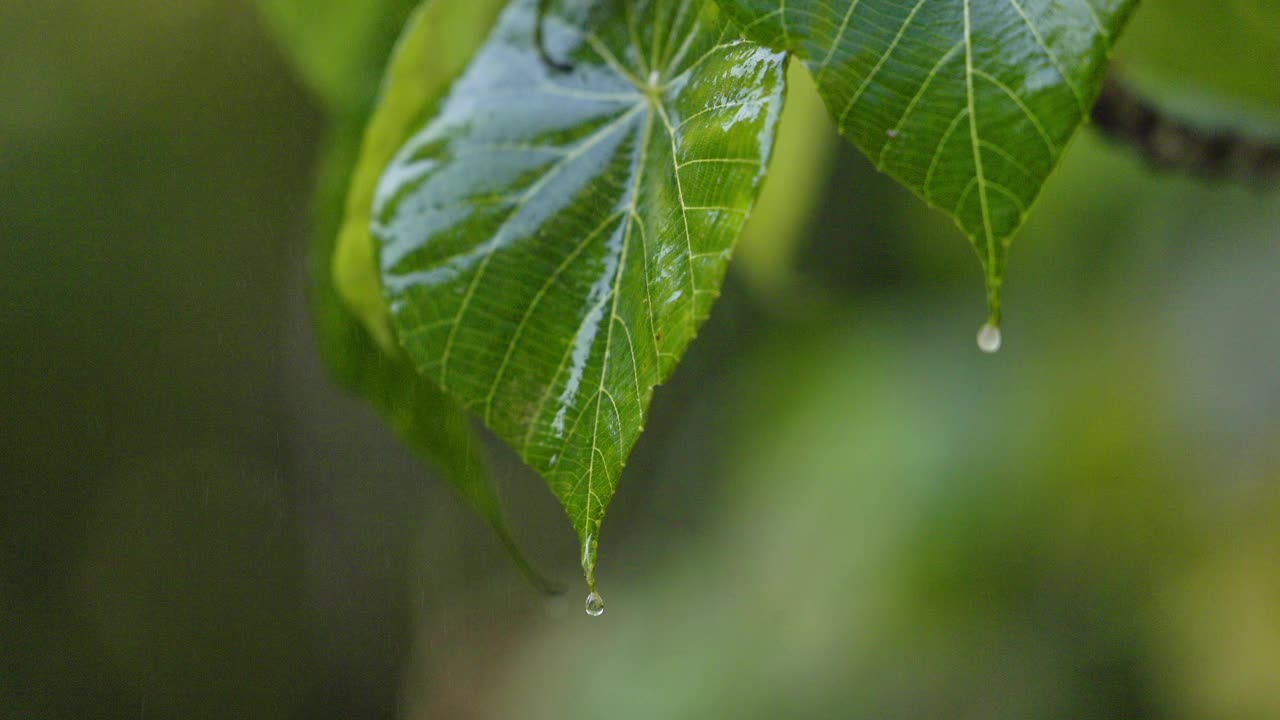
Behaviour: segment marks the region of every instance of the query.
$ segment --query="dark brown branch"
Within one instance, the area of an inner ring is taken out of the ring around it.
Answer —
[[[1094,127],[1111,140],[1134,147],[1155,170],[1187,173],[1207,180],[1240,182],[1259,187],[1275,185],[1280,178],[1280,140],[1259,138],[1228,128],[1206,129],[1172,116],[1135,92],[1112,71],[1107,77],[1102,91],[1091,113]]]

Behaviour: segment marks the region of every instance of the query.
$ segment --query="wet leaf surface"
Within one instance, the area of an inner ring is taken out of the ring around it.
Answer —
[[[742,40],[714,2],[633,1],[554,4],[542,21],[547,53],[572,68],[566,73],[542,61],[533,43],[536,3],[516,0],[435,113],[401,148],[383,175],[373,202],[373,228],[394,331],[418,369],[482,420],[546,478],[579,535],[588,585],[592,586],[599,526],[631,448],[642,429],[653,388],[667,377],[707,316],[719,290],[729,256],[761,184],[782,102],[785,55]]]

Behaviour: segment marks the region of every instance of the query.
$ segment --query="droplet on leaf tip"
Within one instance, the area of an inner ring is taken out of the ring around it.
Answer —
[[[587,596],[585,604],[585,610],[588,615],[594,617],[598,617],[604,613],[604,602],[602,596],[597,592],[593,590]]]
[[[991,354],[996,352],[1001,348],[1002,338],[1000,328],[990,323],[986,323],[980,329],[977,335],[977,342],[978,346],[983,352]]]

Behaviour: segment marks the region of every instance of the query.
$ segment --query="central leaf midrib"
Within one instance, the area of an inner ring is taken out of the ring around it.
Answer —
[[[655,100],[641,93],[639,102],[623,115],[628,118],[641,110],[646,110],[644,129],[641,134],[643,140],[637,149],[638,156],[633,165],[633,181],[627,208],[619,212],[625,217],[626,225],[618,267],[615,272],[614,286],[610,292],[611,297],[605,296],[600,302],[615,301],[610,311],[609,328],[606,332],[605,358],[602,364],[601,389],[603,385],[603,378],[608,368],[608,346],[611,341],[612,326],[616,315],[616,302],[619,295],[618,284],[625,268],[625,258],[630,239],[630,233],[636,219],[640,180],[643,175],[646,149],[654,112]],[[590,317],[594,308],[588,308],[566,347],[556,370],[533,415],[535,421],[531,423],[521,442],[520,450],[522,457],[529,459],[529,447],[538,427],[537,418],[541,417],[548,401],[553,394],[573,348],[577,337],[581,334],[586,318]],[[564,433],[561,445],[551,457],[555,458],[564,453],[569,439],[573,436],[581,419],[585,413],[585,409],[577,415],[572,426]],[[624,71],[615,68],[621,78],[629,77]],[[577,486],[581,484],[581,478],[570,491],[576,492]],[[593,431],[593,463],[595,447],[595,435]],[[650,306],[651,325],[654,322]]]
[[[520,455],[529,461],[529,447],[540,424],[539,420],[545,410],[547,401],[551,398],[570,357],[577,340],[581,334],[587,319],[594,312],[594,307],[588,307],[566,346],[564,353],[532,416],[532,420],[521,442]],[[627,119],[648,106],[647,101],[642,95],[636,105],[628,109],[618,120],[612,121],[610,125],[621,122],[623,118]],[[570,430],[564,435],[565,441],[552,457],[557,457],[564,452],[567,439],[571,436],[585,411],[579,414]],[[600,299],[601,303],[608,301],[608,296]],[[625,253],[626,240],[624,236],[623,249]]]
[[[607,330],[605,336],[600,378],[595,397],[595,416],[593,420],[591,457],[586,474],[574,485],[573,493],[585,479],[586,490],[581,532],[584,538],[590,534],[592,521],[591,508],[592,498],[596,498],[594,483],[595,464],[597,455],[604,459],[598,443],[600,411],[603,403],[603,396],[608,395],[620,425],[623,421],[615,399],[604,386],[611,360],[614,323],[625,323],[617,313],[618,303],[621,296],[620,283],[626,269],[626,263],[631,243],[631,237],[637,217],[641,182],[644,176],[648,160],[648,148],[651,137],[655,108],[661,113],[661,107],[657,100],[646,94],[644,102],[646,112],[633,166],[634,170],[627,207],[624,212],[625,224],[618,266],[615,273]],[[636,383],[637,394],[643,392],[638,377],[638,366],[630,336],[628,331]],[[577,419],[574,426],[564,437],[557,455],[563,453],[576,428]],[[609,481],[606,463],[604,480]],[[650,306],[651,324],[655,323]]]
[[[963,9],[963,29],[965,53],[965,69],[967,104],[971,146],[975,168],[975,174],[987,251],[986,276],[991,279],[996,272],[995,247],[994,235],[991,223],[986,184],[982,162],[980,141],[977,125],[974,83],[973,55],[970,13],[971,0],[964,0]],[[991,320],[998,321],[998,317]],[[962,194],[960,202],[964,199]]]
[[[613,280],[599,379],[595,393],[590,458],[586,472],[578,477],[570,489],[570,494],[583,496],[582,516],[574,522],[583,541],[588,546],[594,530],[593,502],[603,508],[604,504],[596,492],[596,465],[599,460],[608,484],[608,462],[600,445],[600,416],[606,395],[620,424],[625,424],[616,400],[606,386],[612,362],[614,326],[620,322],[627,333],[628,345],[631,350],[638,408],[644,408],[643,393],[648,389],[641,384],[634,340],[618,310],[621,293],[620,285],[626,270],[636,224],[639,220],[641,186],[651,161],[649,155],[655,117],[660,118],[670,138],[672,170],[684,229],[690,288],[689,323],[693,326],[696,289],[692,264],[692,241],[680,177],[676,132],[663,105],[667,84],[640,83],[638,77],[628,71],[599,39],[588,33],[587,41],[605,63],[623,79],[633,84],[642,97],[645,116],[634,158],[632,178],[627,207],[623,211],[625,225],[618,264]],[[565,452],[585,412],[585,407],[564,435],[554,457],[558,457]],[[646,304],[651,332],[658,326],[649,292],[647,258],[645,256]],[[589,554],[583,558],[589,586],[594,584],[593,563]],[[654,335],[654,362],[660,362],[661,353]],[[650,79],[661,78],[664,73],[655,68],[650,70]],[[563,359],[550,388],[555,386],[564,367]],[[655,32],[654,58],[661,53]],[[540,416],[546,399],[551,396],[549,391],[537,411]],[[531,432],[525,439],[523,450],[527,453]],[[625,445],[626,439],[619,436],[618,441]],[[625,448],[619,447],[619,453],[625,456]],[[585,493],[580,492],[585,482]]]

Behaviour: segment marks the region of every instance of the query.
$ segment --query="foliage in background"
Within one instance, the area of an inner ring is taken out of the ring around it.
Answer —
[[[1280,31],[1280,5],[1270,0],[1224,0],[1206,4],[1195,0],[1165,0],[1141,4],[1128,31],[1117,47],[1117,67],[1124,75],[1133,77],[1145,89],[1157,93],[1162,103],[1203,121],[1215,123],[1244,123],[1275,136],[1280,125]]]
[[[787,76],[787,97],[780,120],[773,154],[760,196],[742,232],[731,267],[741,273],[754,289],[781,304],[801,293],[795,258],[823,194],[823,182],[829,174],[837,151],[837,137],[814,83],[800,63],[789,64]]]

